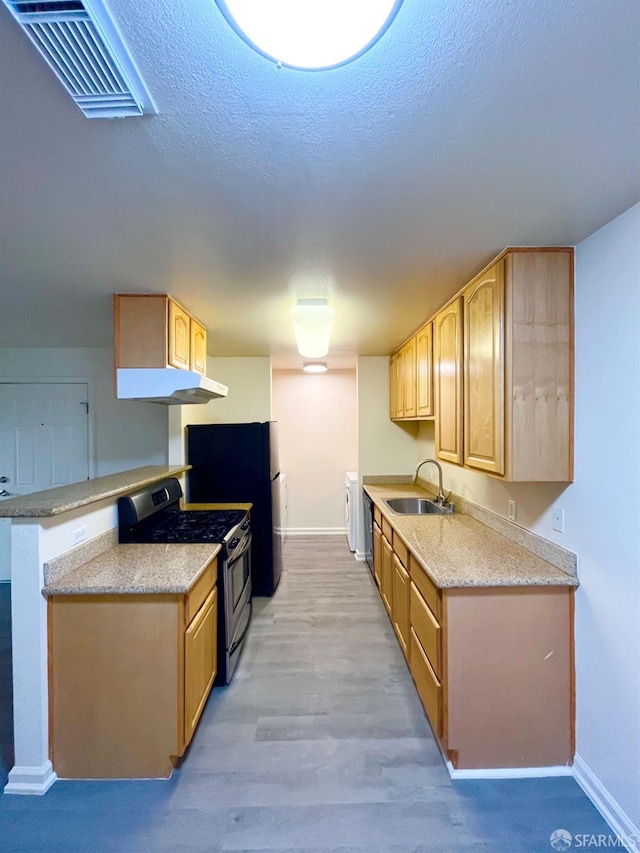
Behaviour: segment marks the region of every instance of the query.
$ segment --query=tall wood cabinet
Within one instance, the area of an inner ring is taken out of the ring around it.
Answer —
[[[114,294],[114,322],[115,368],[162,368],[171,367],[189,370],[206,375],[206,328],[168,294]]]

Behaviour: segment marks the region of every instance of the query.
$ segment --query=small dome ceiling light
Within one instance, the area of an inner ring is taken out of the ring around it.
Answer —
[[[215,0],[222,13],[233,28],[253,49],[280,65],[298,69],[315,70],[331,68],[350,62],[370,49],[384,33],[393,21],[404,0],[298,0]]]
[[[319,362],[304,363],[302,368],[304,372],[317,374],[324,373],[328,371],[328,367],[327,363]]]

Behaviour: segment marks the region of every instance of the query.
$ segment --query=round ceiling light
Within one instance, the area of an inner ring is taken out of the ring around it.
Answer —
[[[215,0],[218,6],[229,23],[248,44],[263,55],[279,64],[294,68],[312,70],[332,68],[351,61],[365,52],[377,41],[390,25],[402,4],[402,0],[299,0]]]
[[[322,373],[327,372],[329,366],[325,363],[317,362],[307,363],[303,364],[303,371],[309,373]]]

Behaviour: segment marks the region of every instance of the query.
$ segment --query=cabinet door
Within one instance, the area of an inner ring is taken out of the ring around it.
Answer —
[[[402,365],[403,368],[402,377],[403,401],[402,406],[403,417],[416,417],[416,359],[415,336],[405,343],[402,349],[403,356]]]
[[[464,462],[468,466],[497,474],[504,474],[504,287],[503,262],[499,261],[463,291],[464,311]]]
[[[389,416],[393,421],[397,416],[397,397],[398,393],[397,376],[397,353],[390,356],[389,367]]]
[[[396,554],[393,554],[393,571],[392,576],[393,594],[392,598],[393,608],[393,626],[404,654],[408,659],[409,649],[409,616],[410,596],[409,574]]]
[[[190,315],[172,300],[169,300],[168,355],[168,362],[171,367],[190,369]]]
[[[206,376],[206,329],[197,321],[191,317],[190,326],[190,370]]]
[[[381,588],[382,566],[383,553],[382,548],[382,534],[380,529],[377,524],[374,523],[373,528],[373,554],[374,576],[378,588]]]
[[[404,354],[402,349],[396,353],[395,360],[396,375],[395,380],[395,413],[394,418],[399,419],[403,417],[404,409],[403,397],[404,389],[404,384],[403,380],[404,374]]]
[[[462,304],[462,297],[458,297],[435,317],[434,324],[435,417],[435,432],[436,454],[439,459],[459,464],[463,462],[462,431]]]
[[[416,334],[416,371],[417,375],[416,388],[417,393],[416,406],[416,413],[418,417],[430,417],[434,415],[433,398],[433,356],[432,323],[428,323]]]
[[[392,546],[384,535],[382,537],[382,567],[380,591],[384,605],[390,618],[392,614],[392,602],[393,598],[392,585],[393,557],[393,553]]]
[[[185,662],[185,745],[189,743],[203,709],[216,675],[217,655],[217,590],[214,588],[186,630],[184,650]]]

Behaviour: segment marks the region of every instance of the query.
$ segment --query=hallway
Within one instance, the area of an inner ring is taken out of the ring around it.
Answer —
[[[105,782],[57,782],[43,798],[0,796],[0,851],[67,853],[191,851],[253,851],[323,853],[550,853],[549,834],[560,827],[574,834],[611,833],[608,827],[572,778],[451,782],[429,728],[396,639],[365,564],[356,562],[342,537],[290,537],[285,546],[285,573],[274,599],[256,599],[252,627],[232,686],[214,689],[185,760],[169,781]],[[1,684],[0,695],[4,706],[8,685]]]

